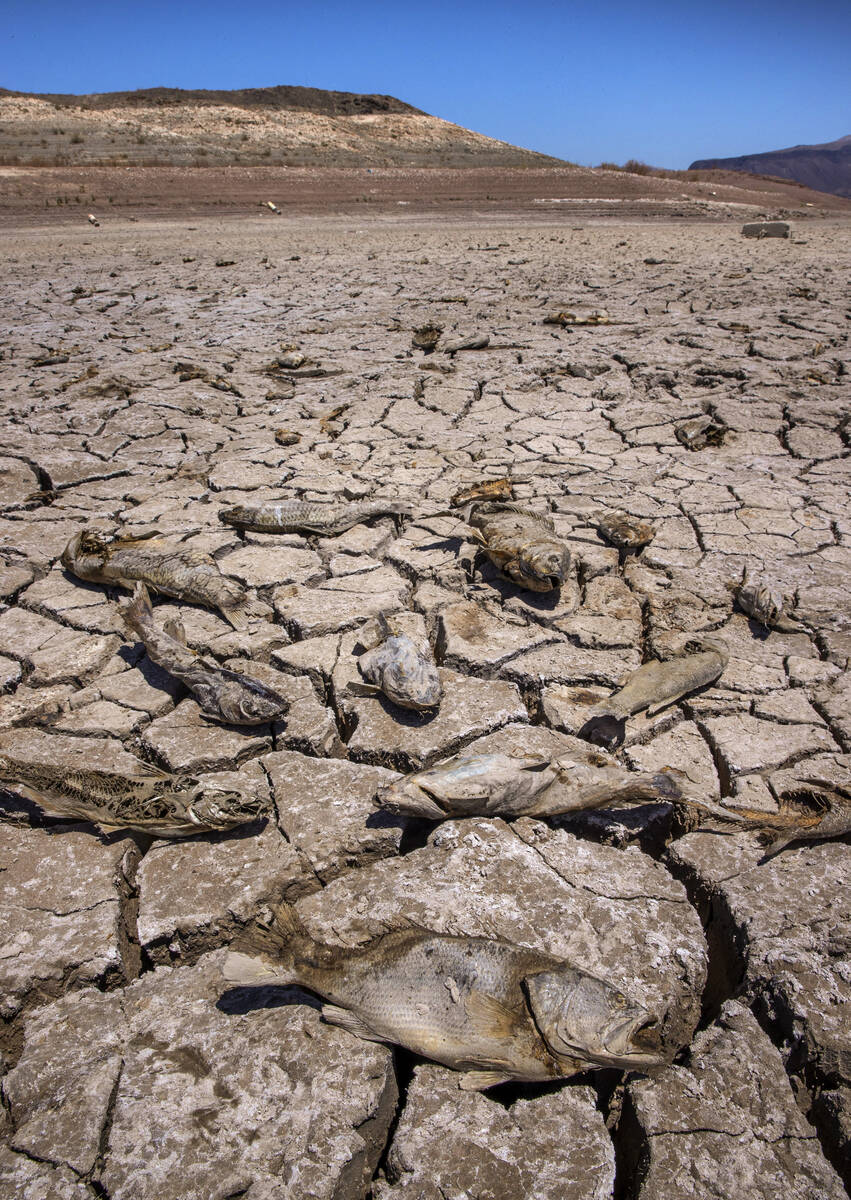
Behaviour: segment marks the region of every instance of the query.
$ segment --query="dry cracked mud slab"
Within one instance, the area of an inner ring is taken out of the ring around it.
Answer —
[[[679,769],[705,798],[772,811],[825,789],[848,795],[851,524],[849,520],[849,223],[799,219],[789,240],[744,240],[736,210],[723,223],[596,223],[575,218],[323,218],[102,220],[100,227],[21,227],[2,249],[0,376],[0,728],[18,752],[120,767],[127,752],[188,772],[219,773],[263,796],[267,817],[232,833],[167,843],[54,823],[2,792],[2,974],[0,1189],[23,1196],[211,1196],[372,1198],[570,1194],[631,1200],[682,1194],[835,1194],[834,1167],[850,1182],[849,844],[794,845],[766,864],[754,835],[684,831],[667,804],[546,821],[457,821],[438,827],[376,811],[372,794],[394,774],[465,749],[570,753],[589,709],[652,657],[669,657],[699,634],[724,640],[730,660],[716,683],[628,724],[616,761],[630,770]],[[305,994],[239,991],[218,1008],[218,952],[282,895],[295,902],[315,935],[351,946],[403,916],[437,929],[497,934],[557,952],[612,980],[659,1016],[679,1059],[656,1077],[626,1083],[603,1071],[566,1084],[464,1095],[450,1072],[323,1025]],[[249,594],[250,620],[237,631],[216,611],[155,596],[156,620],[179,616],[192,649],[277,687],[291,704],[285,722],[240,730],[206,721],[184,686],[153,665],[119,619],[128,591],[78,580],[58,560],[69,538],[87,525],[206,551]],[[517,502],[550,515],[574,565],[560,594],[525,593],[500,575],[450,502],[459,491],[509,477]],[[439,713],[423,717],[356,693],[358,645],[379,612],[433,649],[446,690]],[[339,534],[242,532],[219,521],[219,509],[291,499],[404,501],[414,516],[370,518]],[[746,568],[782,591],[788,624],[769,631],[738,609],[734,592]],[[657,534],[639,553],[616,550],[597,532],[601,514],[620,510],[652,524]],[[676,435],[680,424],[705,416],[725,430],[721,444],[691,451]],[[550,313],[602,308],[608,324],[546,324]],[[429,323],[444,327],[434,354],[414,347],[412,331]],[[487,349],[440,353],[470,334],[489,336]]]

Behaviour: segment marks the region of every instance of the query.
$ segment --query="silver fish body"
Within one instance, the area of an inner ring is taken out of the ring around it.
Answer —
[[[539,797],[554,783],[558,776],[557,768],[547,756],[496,753],[484,755],[457,755],[435,766],[408,776],[379,791],[375,802],[387,811],[438,820],[453,816],[515,816],[531,813]]]
[[[263,810],[255,798],[211,781],[192,776],[174,776],[138,759],[132,771],[122,775],[88,767],[63,766],[59,753],[53,762],[47,754],[42,761],[22,760],[15,753],[14,744],[7,739],[0,749],[0,782],[9,791],[18,793],[38,806],[47,816],[89,821],[105,832],[128,830],[165,838],[180,838],[200,833],[224,831],[258,819]]]
[[[624,687],[592,708],[579,736],[611,748],[621,743],[624,736],[624,723],[627,717],[643,710],[652,715],[685,695],[715,681],[723,672],[729,657],[726,648],[719,642],[704,637],[701,642],[705,649],[664,661],[654,660],[643,665],[631,675]]]
[[[116,585],[133,590],[137,581],[143,582],[155,591],[189,602],[216,609],[238,630],[246,626],[246,593],[238,582],[223,575],[215,561],[208,554],[187,548],[165,547],[155,538],[138,538],[106,537],[96,530],[83,530],[70,539],[60,559],[64,567],[86,581]]]
[[[156,624],[147,590],[141,581],[136,587],[132,601],[121,610],[126,626],[141,639],[151,660],[185,683],[193,693],[206,716],[231,724],[256,725],[281,720],[289,710],[289,702],[268,686],[253,678],[224,668],[204,658],[188,647],[180,623],[170,622],[161,628]]]
[[[589,752],[584,761],[575,757],[554,759],[542,755],[515,753],[472,756],[459,755],[424,771],[417,772],[378,791],[375,804],[394,813],[439,820],[452,817],[497,816],[509,819],[521,816],[552,816],[622,805],[686,801],[686,796],[677,772],[663,771],[652,773],[629,772],[612,764],[597,752]]]
[[[298,532],[329,536],[340,534],[360,523],[381,515],[412,515],[412,505],[402,501],[384,500],[344,503],[287,500],[282,502],[259,505],[240,505],[219,511],[219,519],[226,524],[261,532],[278,533]]]
[[[541,1034],[541,1017],[530,1010],[525,989],[538,974],[566,972],[567,989],[576,990],[576,969],[546,954],[494,939],[445,935],[410,928],[393,931],[358,949],[325,946],[308,937],[293,915],[283,917],[284,932],[279,928],[252,945],[251,937],[226,960],[223,973],[231,982],[305,985],[331,1003],[322,1009],[324,1018],[367,1040],[395,1043],[465,1073],[461,1087],[483,1088],[507,1080],[543,1080],[567,1077],[602,1061],[606,1048],[588,1018],[569,1055],[555,1050]],[[612,1007],[622,1018],[625,1008],[621,995],[600,981],[598,1020],[602,1032],[612,1025]],[[634,1009],[635,1031],[645,1030],[652,1020],[645,1010]],[[632,1046],[639,1066],[648,1065],[651,1054],[645,1044]],[[616,1046],[624,1063],[630,1055],[629,1039],[622,1036]],[[546,1015],[553,1003],[548,992],[538,1006]],[[569,1005],[569,997],[560,996],[561,1006]],[[556,1011],[549,1024],[558,1024]]]
[[[428,711],[438,707],[443,693],[438,670],[431,656],[423,653],[406,634],[394,634],[384,620],[382,627],[385,639],[380,645],[365,652],[358,658],[358,668],[364,679],[379,689],[394,703],[403,708],[416,711]]]
[[[569,549],[556,535],[552,520],[544,514],[532,511],[513,503],[492,502],[472,506],[465,519],[475,529],[487,555],[505,577],[524,589],[539,592],[548,592],[559,588],[568,578],[571,560]]]

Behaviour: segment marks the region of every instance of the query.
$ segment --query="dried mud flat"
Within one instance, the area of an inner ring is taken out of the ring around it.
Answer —
[[[166,844],[47,821],[7,794],[0,840],[4,885],[0,966],[5,1027],[0,1179],[4,1196],[128,1200],[491,1198],[842,1197],[851,1126],[849,846],[843,842],[794,847],[764,864],[756,836],[687,832],[663,805],[563,822],[466,820],[435,826],[375,813],[370,797],[389,777],[467,746],[569,752],[589,704],[693,631],[717,630],[731,657],[719,682],[650,719],[632,719],[620,758],[630,769],[680,768],[706,796],[773,808],[780,792],[849,778],[849,314],[850,225],[839,221],[800,225],[792,241],[744,241],[736,224],[511,223],[341,219],[183,221],[19,230],[4,243],[2,398],[7,430],[0,466],[0,734],[22,750],[84,745],[94,764],[124,748],[175,770],[232,772],[270,798],[270,820],[230,835]],[[226,943],[280,895],[293,901],[311,932],[355,946],[403,914],[434,930],[496,935],[551,951],[611,980],[660,1017],[683,1052],[653,1077],[590,1073],[564,1085],[461,1093],[454,1073],[322,1023],[315,1000],[297,991],[225,990],[218,972]],[[247,730],[216,727],[118,631],[116,595],[66,576],[57,560],[70,535],[90,522],[200,545],[255,592],[269,614],[239,634],[211,611],[180,608],[191,645],[275,683],[292,701],[286,724]],[[433,517],[462,486],[511,473],[518,496],[549,510],[578,563],[577,581],[550,600],[498,580],[453,518]],[[436,718],[397,713],[375,699],[345,697],[359,626],[381,610],[433,641],[446,693]],[[398,529],[389,517],[329,539],[238,533],[217,521],[219,507],[274,496],[401,496],[424,515]],[[766,632],[735,608],[730,590],[746,564],[765,567],[796,600],[800,632]],[[640,556],[620,556],[596,535],[594,513],[623,507],[659,530]],[[411,350],[411,330],[430,320],[444,325],[444,340],[486,332],[489,348],[450,355]],[[673,435],[679,421],[709,411],[729,426],[724,445],[691,453]],[[542,322],[551,311],[606,308],[611,324],[563,329]],[[300,371],[267,371],[283,343],[309,356]]]

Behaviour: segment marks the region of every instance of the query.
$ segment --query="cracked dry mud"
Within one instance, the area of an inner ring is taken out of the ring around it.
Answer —
[[[851,523],[848,510],[851,228],[842,222],[799,224],[791,241],[744,241],[738,226],[303,220],[270,225],[256,219],[21,230],[4,251],[0,497],[0,729],[24,751],[51,732],[57,753],[83,743],[94,764],[131,752],[177,771],[214,772],[268,797],[269,819],[228,834],[167,843],[48,820],[7,793],[0,827],[3,1031],[0,1192],[21,1198],[430,1200],[840,1197],[851,1166],[851,922],[848,842],[793,846],[765,864],[757,836],[684,830],[664,805],[545,821],[458,820],[436,826],[374,809],[376,788],[463,748],[568,753],[589,709],[652,655],[668,655],[698,630],[724,639],[731,658],[718,682],[654,715],[630,718],[619,761],[633,771],[677,767],[707,798],[775,809],[780,792],[816,778],[848,787]],[[218,972],[226,944],[282,895],[322,940],[354,947],[404,915],[433,930],[503,937],[558,954],[614,982],[657,1017],[676,1060],[650,1077],[591,1072],[567,1083],[462,1093],[453,1072],[322,1023],[316,999],[295,989],[225,989]],[[217,726],[122,633],[114,592],[67,577],[57,559],[70,536],[87,523],[197,545],[252,591],[260,615],[236,632],[217,613],[160,599],[156,619],[179,610],[190,645],[279,689],[292,705],[286,723],[247,729]],[[440,515],[461,488],[510,474],[518,499],[550,512],[577,565],[559,594],[524,593],[498,576],[456,517]],[[434,648],[446,694],[438,715],[426,718],[353,693],[359,629],[380,611]],[[240,532],[218,522],[219,508],[277,498],[395,497],[415,505],[413,522],[382,518],[332,538]],[[746,566],[769,574],[793,602],[799,628],[769,633],[734,607],[733,590]],[[626,511],[658,531],[639,555],[617,551],[596,532],[601,511]],[[692,452],[675,437],[676,425],[707,412],[728,427],[723,444]],[[449,343],[487,334],[488,346],[449,354],[412,349],[412,331],[433,321]],[[606,308],[609,325],[544,325],[549,313]],[[306,355],[303,368],[269,368],[285,347]]]

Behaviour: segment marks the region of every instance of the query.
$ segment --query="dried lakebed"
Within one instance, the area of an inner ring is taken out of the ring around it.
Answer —
[[[706,799],[774,810],[781,793],[848,786],[851,524],[848,517],[851,226],[802,223],[791,241],[744,241],[739,226],[476,224],[334,220],[103,223],[99,229],[23,229],[3,247],[0,496],[0,736],[37,762],[49,735],[58,755],[116,767],[130,755],[250,791],[270,816],[231,833],[167,842],[50,820],[7,792],[2,798],[2,1194],[114,1200],[492,1198],[661,1200],[680,1196],[840,1198],[851,1167],[851,916],[847,841],[793,845],[765,863],[757,835],[689,830],[662,804],[554,819],[424,821],[375,809],[376,790],[456,752],[576,755],[586,716],[639,666],[701,634],[723,641],[730,657],[718,681],[654,714],[629,717],[617,762],[635,773],[677,768]],[[645,1076],[593,1071],[566,1083],[460,1092],[455,1072],[321,1022],[316,998],[298,990],[227,988],[220,974],[228,943],[281,896],[293,903],[312,937],[343,946],[361,946],[403,916],[435,932],[496,937],[553,954],[607,979],[659,1018],[666,1044],[683,1048],[669,1067]],[[240,728],[208,722],[188,692],[126,639],[118,606],[128,595],[66,575],[59,560],[68,539],[89,525],[203,550],[252,596],[252,620],[240,631],[214,611],[155,599],[157,622],[179,612],[190,646],[227,668],[253,673],[290,703],[284,722]],[[553,593],[524,592],[500,576],[460,517],[441,515],[459,490],[510,475],[517,500],[548,513],[571,553],[570,577]],[[444,696],[436,715],[407,712],[358,691],[359,633],[378,613],[435,654]],[[402,500],[415,517],[380,516],[335,535],[255,532],[223,525],[219,510],[280,500]],[[768,633],[733,602],[744,568],[768,572],[785,594],[797,625]],[[616,549],[596,532],[602,515],[624,511],[657,531],[637,553]],[[722,442],[691,451],[674,430],[705,414],[725,430]],[[544,324],[548,314],[603,310],[608,324]],[[412,346],[414,329],[443,326],[433,353]]]

